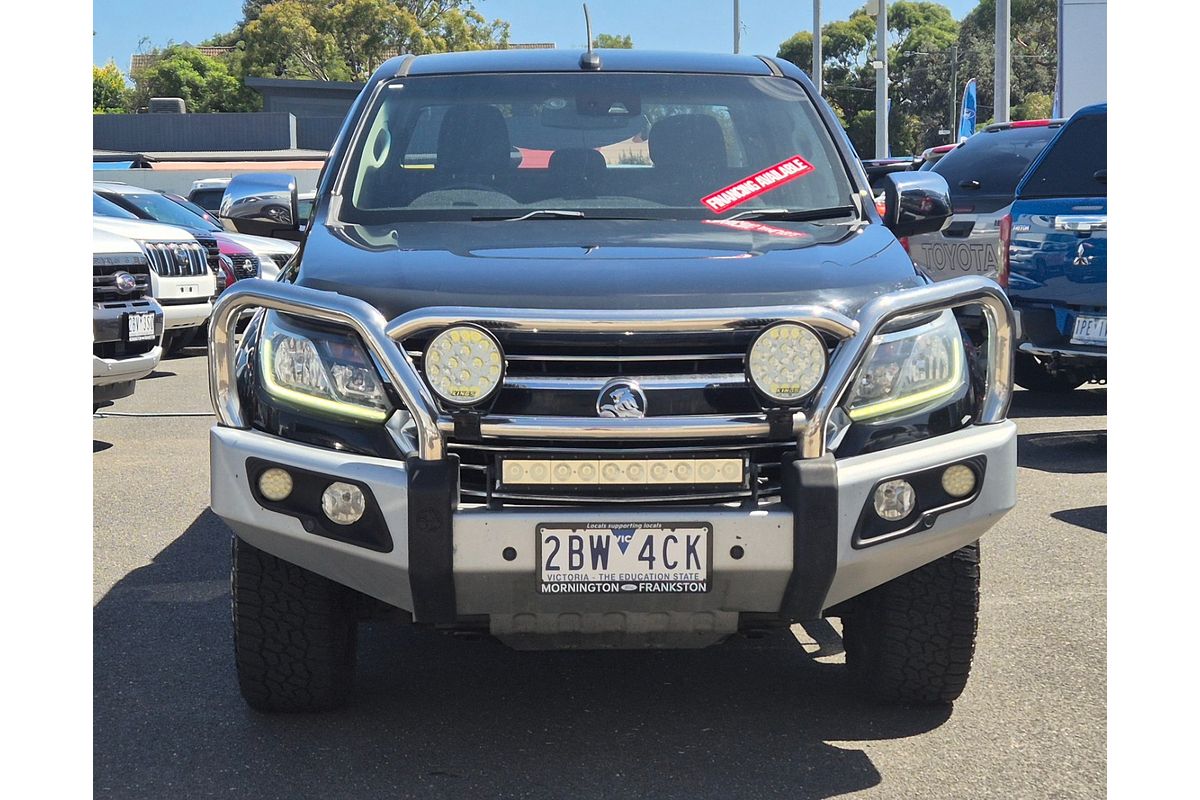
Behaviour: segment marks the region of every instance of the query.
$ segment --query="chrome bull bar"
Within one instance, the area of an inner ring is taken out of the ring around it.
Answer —
[[[442,459],[445,451],[443,433],[453,431],[453,420],[441,411],[406,350],[397,343],[415,333],[469,321],[492,329],[546,332],[704,332],[756,327],[775,321],[797,321],[830,333],[842,340],[831,358],[828,373],[807,411],[795,410],[791,423],[803,458],[818,458],[826,452],[825,431],[830,415],[844,396],[876,333],[898,318],[969,306],[980,307],[988,329],[986,385],[975,423],[990,424],[1004,420],[1011,401],[1014,338],[1012,308],[1005,294],[995,282],[982,277],[965,277],[879,296],[864,305],[855,319],[823,307],[809,306],[638,311],[607,311],[433,307],[410,312],[389,322],[369,303],[340,294],[256,279],[238,281],[223,293],[214,308],[209,336],[210,394],[220,425],[248,429],[236,390],[234,327],[242,311],[251,308],[264,308],[347,326],[358,334],[396,388],[415,427],[416,455],[425,460]],[[562,439],[617,438],[636,440],[694,438],[760,437],[768,435],[773,427],[765,414],[715,415],[627,419],[485,416],[480,423],[481,436]]]

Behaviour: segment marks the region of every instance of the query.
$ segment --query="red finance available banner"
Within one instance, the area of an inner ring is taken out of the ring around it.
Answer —
[[[814,170],[814,166],[800,156],[796,155],[709,195],[701,199],[702,203],[715,213],[721,213],[740,204],[791,181]]]

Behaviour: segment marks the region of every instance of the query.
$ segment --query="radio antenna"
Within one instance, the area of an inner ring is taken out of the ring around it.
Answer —
[[[598,70],[602,67],[599,55],[593,49],[593,43],[589,11],[586,3],[583,3],[583,9],[585,20],[585,24],[587,39],[587,49],[580,59],[580,68],[587,70]]]

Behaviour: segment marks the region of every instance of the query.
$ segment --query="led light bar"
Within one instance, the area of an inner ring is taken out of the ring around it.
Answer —
[[[533,459],[503,458],[501,464],[501,482],[506,485],[696,485],[743,485],[745,476],[745,460],[740,458],[599,459]]]

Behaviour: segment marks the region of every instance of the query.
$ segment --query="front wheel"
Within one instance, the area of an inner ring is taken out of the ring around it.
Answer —
[[[234,536],[231,583],[232,587],[235,659],[240,689],[245,701],[256,710],[272,712],[324,711],[340,707],[347,700],[353,679],[356,650],[356,593],[337,583],[257,549]]]
[[[854,599],[843,618],[843,637],[849,676],[856,689],[882,702],[912,705],[950,704],[962,694],[969,676],[976,638],[979,597],[979,543],[974,543],[880,586]]]

